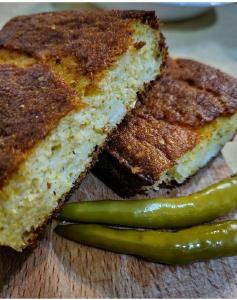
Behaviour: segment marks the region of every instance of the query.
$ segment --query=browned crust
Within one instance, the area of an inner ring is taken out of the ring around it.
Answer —
[[[96,167],[99,157],[105,154],[106,156],[106,151],[103,151],[106,145],[109,141],[111,137],[113,137],[117,129],[115,128],[109,135],[103,145],[97,146],[92,156],[92,162],[88,167],[78,178],[74,184],[72,189],[58,201],[58,206],[45,220],[36,230],[31,230],[34,234],[33,238],[27,243],[27,248],[32,248],[37,246],[38,237],[39,239],[43,235],[44,229],[53,217],[56,216],[66,201],[69,200],[74,191],[78,189],[82,181],[93,166],[95,166],[94,171]],[[127,193],[131,192],[131,186],[135,187],[134,188],[134,194],[140,186],[148,185],[147,179],[137,175],[133,176],[127,168],[122,165],[118,163],[117,168],[113,168],[114,163],[116,163],[116,159],[112,163],[107,165],[115,171],[119,170],[119,175],[124,175],[124,186],[130,187],[128,188]],[[161,72],[165,65],[168,53],[168,50],[166,45],[164,37],[161,32],[161,36],[159,46],[159,51],[161,54],[162,59]],[[120,180],[112,182],[118,189],[121,187],[121,181]],[[149,90],[152,82],[145,86],[145,90]],[[108,179],[109,181],[110,170],[104,174],[107,175],[108,173]],[[107,159],[113,159],[110,155]],[[131,177],[131,181],[125,181],[130,179]],[[149,184],[153,184],[150,181]],[[121,173],[120,171],[121,167]]]
[[[45,66],[37,65],[27,68],[21,68],[11,65],[0,65],[0,189],[7,179],[27,157],[27,153],[36,143],[44,138],[52,129],[56,127],[62,117],[75,108],[75,95],[73,91],[58,80],[50,70]]]
[[[65,195],[58,201],[58,206],[45,220],[36,230],[32,230],[34,236],[28,243],[27,248],[37,247],[38,238],[42,236],[44,229],[53,217],[57,215],[58,212],[66,201],[69,200],[74,191],[79,187],[81,182],[85,177],[91,168],[95,166],[94,171],[96,168],[99,157],[106,155],[106,151],[103,151],[105,145],[109,142],[110,138],[116,134],[117,129],[115,128],[109,135],[103,145],[97,146],[92,156],[92,161],[90,165],[78,178],[74,184],[73,188]],[[133,175],[129,169],[118,163],[115,169],[113,166],[118,162],[111,157],[113,156],[109,156],[106,160],[100,159],[100,162],[107,161],[108,158],[114,161],[106,165],[112,170],[106,171],[104,175],[108,177],[107,181],[116,176],[121,176],[121,180],[113,180],[112,184],[119,190],[121,186],[128,187],[128,189],[124,195],[130,193],[134,194],[141,186],[153,184],[148,179],[142,176]],[[160,32],[159,52],[162,58],[161,72],[164,69],[166,62],[168,54],[168,49],[166,45],[164,36]],[[145,86],[144,90],[149,90],[153,84],[153,81]],[[111,171],[118,171],[118,174],[109,178]],[[133,193],[130,192],[132,191],[130,187],[134,187]]]
[[[170,124],[162,120],[157,120],[153,117],[147,114],[128,115],[117,131],[114,135],[110,142],[105,148],[109,153],[134,174],[141,174],[143,178],[147,178],[150,182],[155,180],[166,170],[173,166],[177,157],[181,156],[194,147],[198,141],[198,137],[196,132],[188,128],[176,125]]]
[[[4,27],[0,33],[0,48],[8,50],[15,53],[26,54],[35,58],[38,63],[44,63],[46,69],[46,65],[50,59],[60,64],[61,58],[68,57],[72,58],[77,62],[78,70],[81,74],[93,76],[93,74],[106,70],[118,57],[126,51],[132,40],[133,29],[131,25],[134,20],[139,20],[144,23],[155,29],[159,30],[159,23],[154,12],[132,11],[88,12],[72,11],[74,12],[50,13],[46,13],[29,16],[17,17],[8,22]],[[35,246],[38,235],[56,212],[70,196],[80,183],[96,160],[99,152],[103,146],[99,146],[93,153],[93,161],[86,171],[81,174],[69,193],[59,200],[58,208],[53,212],[51,216],[46,217],[44,222],[36,230],[32,228],[33,237],[29,242],[29,246]],[[160,52],[163,58],[163,63],[166,58],[167,54],[164,37],[161,35],[159,46]],[[48,122],[42,130],[47,136],[47,128],[58,125]],[[35,143],[37,137],[40,139],[44,137],[42,132],[39,136],[35,137]],[[32,66],[28,70],[36,68],[38,66]],[[29,148],[34,144],[31,140]],[[76,96],[71,91],[71,97]],[[20,159],[23,159],[23,154]],[[65,114],[67,113],[65,107]]]
[[[26,53],[44,61],[49,59],[53,59],[58,63],[62,57],[71,57],[77,62],[78,70],[81,74],[87,74],[91,75],[102,71],[108,69],[115,60],[126,51],[132,40],[132,35],[134,31],[132,27],[132,23],[135,19],[139,20],[143,23],[149,24],[152,28],[159,29],[159,23],[154,12],[134,11],[76,11],[71,11],[48,13],[44,13],[33,15],[16,17],[11,20],[5,25],[0,33],[0,47],[4,47],[5,49],[16,50]]]
[[[218,70],[195,61],[182,59],[173,60],[169,59],[164,74],[143,93],[139,95],[139,100],[135,109],[124,120],[106,146],[104,152],[100,155],[98,164],[93,169],[96,175],[117,193],[122,196],[131,196],[158,182],[162,174],[174,166],[177,160],[196,146],[199,141],[199,128],[213,121],[220,116],[229,116],[237,110],[237,80]]]
[[[84,11],[69,11],[57,13],[45,13],[27,16],[17,17],[8,22],[0,32],[0,47],[10,50],[19,51],[19,55],[23,53],[29,54],[39,59],[46,60],[51,57],[57,61],[62,57],[70,55],[78,61],[78,68],[82,68],[80,72],[85,73],[96,72],[109,66],[117,56],[121,55],[127,48],[130,43],[133,30],[131,26],[131,21],[137,19],[157,29],[160,27],[154,12],[130,11],[125,12],[119,11],[104,11],[100,12]],[[74,108],[73,100],[75,93],[59,81],[63,78],[56,78],[46,66],[37,65],[26,68],[13,67],[2,64],[0,68],[0,148],[0,189],[9,177],[26,158],[29,150],[39,141],[45,137],[56,126],[61,118]],[[164,43],[162,37],[160,43]]]
[[[151,115],[158,120],[163,120],[173,124],[177,124],[194,128],[199,128],[206,124],[211,122],[220,116],[228,116],[232,114],[236,111],[237,103],[237,80],[234,78],[218,70],[204,64],[191,60],[181,59],[173,60],[169,59],[164,74],[148,92],[141,95],[139,99],[143,105],[139,110],[143,113]]]
[[[205,64],[202,64],[196,61],[185,59],[178,59],[173,62],[173,66],[167,67],[167,75],[170,75],[174,78],[181,81],[187,82],[190,86],[194,86],[200,90],[205,90],[206,92],[211,94],[218,99],[223,108],[218,110],[218,113],[227,116],[232,114],[236,111],[237,103],[237,79],[215,68],[209,66]],[[205,110],[210,110],[212,105],[213,106],[217,107],[218,105],[213,102],[211,105],[205,105]],[[204,122],[198,124],[202,125],[203,123],[213,121],[208,119],[204,119]],[[216,118],[216,112],[213,112],[212,119]],[[172,60],[168,60],[167,64],[172,64]]]
[[[167,65],[168,57],[168,48],[166,44],[166,40],[162,32],[160,30],[160,36],[158,48],[159,50],[160,55],[161,53],[162,60],[160,74],[161,75],[157,76],[156,80],[154,80],[154,82],[163,74]],[[147,88],[144,89],[144,93],[150,89],[149,87],[153,85],[153,82],[147,84]]]
[[[93,170],[95,174],[118,194],[121,196],[131,196],[142,190],[144,186],[153,186],[161,174],[172,167],[175,163],[176,158],[181,156],[192,149],[196,144],[198,140],[198,134],[191,129],[176,125],[168,124],[164,121],[158,120],[148,115],[131,115],[124,120],[109,142],[105,147],[104,151],[99,157],[99,161]]]

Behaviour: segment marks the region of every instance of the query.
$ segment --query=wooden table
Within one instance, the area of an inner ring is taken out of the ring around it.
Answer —
[[[167,266],[148,262],[129,256],[116,254],[80,245],[63,239],[54,233],[52,223],[48,228],[44,238],[39,243],[38,247],[33,252],[18,253],[6,248],[0,248],[0,297],[24,297],[71,298],[75,297],[82,298],[142,298],[178,297],[183,298],[197,297],[209,298],[230,298],[237,295],[237,257],[221,259],[184,266]],[[163,189],[159,192],[151,192],[149,196],[165,195],[169,192],[172,196],[189,193],[209,185],[229,175],[230,171],[221,156],[219,156],[183,186],[170,191]],[[72,200],[81,199],[118,198],[115,194],[90,173],[74,196]]]
[[[115,254],[83,246],[64,240],[53,233],[53,226],[48,226],[45,236],[34,251],[20,254],[7,248],[0,248],[0,297],[69,297],[89,297],[93,298],[134,297],[155,297],[177,297],[184,298],[197,297],[210,298],[237,297],[237,258],[226,258],[213,261],[197,263],[186,266],[167,266],[146,262],[133,257]],[[237,4],[217,9],[193,20],[165,25],[164,30],[172,55],[197,59],[221,68],[233,75],[237,76],[237,53],[236,22]],[[220,156],[207,167],[201,171],[182,187],[172,190],[171,195],[187,194],[209,185],[229,175],[230,171]],[[116,200],[117,196],[90,173],[74,196],[72,200],[84,198],[88,199],[111,198]],[[5,3],[0,6],[0,25],[14,15],[54,9],[58,7],[45,3]],[[168,190],[162,190],[156,195],[167,195]],[[148,196],[154,196],[153,192]]]

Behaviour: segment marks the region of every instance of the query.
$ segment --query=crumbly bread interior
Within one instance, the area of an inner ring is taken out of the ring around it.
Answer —
[[[220,150],[228,141],[232,139],[237,130],[237,112],[230,117],[220,117],[211,123],[199,129],[200,139],[199,143],[194,148],[192,151],[188,152],[179,159],[173,168],[163,174],[160,179],[153,187],[157,189],[161,183],[169,183],[175,181],[180,184],[184,182],[186,179],[194,174],[201,168],[207,164],[211,159],[217,155]]]
[[[85,107],[73,111],[61,120],[57,128],[52,131],[47,137],[36,145],[30,152],[26,160],[10,178],[6,185],[0,191],[0,245],[7,245],[19,251],[26,247],[30,241],[35,238],[34,230],[41,226],[51,214],[53,210],[57,208],[59,199],[71,190],[79,175],[86,171],[92,162],[92,155],[97,145],[102,145],[108,134],[121,120],[129,109],[135,106],[137,91],[142,89],[145,82],[150,82],[158,75],[162,59],[159,55],[157,43],[157,31],[144,24],[135,21],[133,39],[134,43],[142,41],[146,43],[140,50],[131,45],[126,53],[117,60],[113,65],[98,81],[96,88],[88,89],[83,89],[88,83],[86,77],[79,80],[73,74],[73,67],[68,72],[67,59],[59,66],[51,64],[52,69],[62,77],[66,83],[72,84],[78,91]],[[2,51],[0,55],[0,63],[12,63],[22,67],[32,63],[33,59],[16,54]]]

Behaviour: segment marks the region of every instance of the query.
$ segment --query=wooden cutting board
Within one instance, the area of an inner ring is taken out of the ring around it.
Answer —
[[[237,257],[221,259],[205,262],[196,263],[185,266],[168,266],[150,263],[130,256],[116,254],[83,246],[63,239],[53,233],[53,225],[49,225],[47,229],[45,236],[39,243],[38,247],[30,252],[19,253],[7,248],[0,248],[0,297],[55,298],[151,298],[191,298],[209,298],[232,298],[237,296]],[[159,192],[151,192],[148,196],[187,194],[209,185],[230,175],[230,171],[220,156],[181,187],[171,190],[164,189]],[[77,192],[73,195],[72,200],[81,199],[94,199],[109,198],[114,199],[119,198],[95,177],[89,174]]]

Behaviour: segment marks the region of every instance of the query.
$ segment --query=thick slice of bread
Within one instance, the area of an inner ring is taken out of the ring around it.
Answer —
[[[164,40],[159,30],[158,21],[153,12],[125,12],[115,11],[89,12],[72,11],[56,13],[46,13],[28,16],[17,17],[8,22],[0,32],[0,206],[0,245],[7,245],[17,250],[21,250],[35,241],[39,229],[49,218],[58,205],[81,180],[97,156],[98,151],[112,130],[135,104],[137,92],[143,90],[144,84],[156,78],[166,56]]]
[[[105,183],[121,196],[130,196],[150,188],[157,188],[162,184],[169,184],[174,181],[181,183],[203,166],[218,153],[222,146],[233,137],[237,129],[237,80],[218,70],[195,61],[183,59],[169,60],[166,71],[145,93],[141,94],[137,106],[125,119],[120,125],[109,142],[106,146],[94,171]]]

